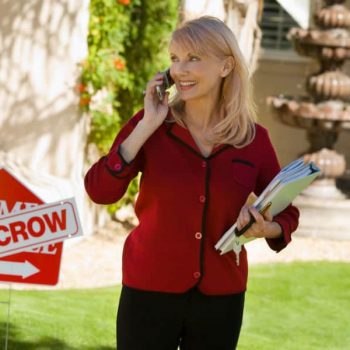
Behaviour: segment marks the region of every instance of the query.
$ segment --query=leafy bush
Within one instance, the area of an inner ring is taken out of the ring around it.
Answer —
[[[90,0],[90,16],[88,42],[89,53],[87,59],[81,63],[81,79],[76,88],[80,96],[80,106],[91,118],[91,130],[88,141],[96,145],[101,154],[107,152],[121,126],[143,105],[143,92],[147,82],[157,71],[165,69],[168,64],[167,44],[169,35],[176,25],[178,14],[178,0],[159,0],[155,1],[143,0]],[[121,204],[132,200],[137,191],[137,186],[135,180],[129,187],[127,196]]]

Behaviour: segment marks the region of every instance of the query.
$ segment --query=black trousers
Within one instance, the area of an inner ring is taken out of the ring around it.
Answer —
[[[123,286],[120,299],[117,318],[117,350],[177,350],[179,345],[181,350],[232,350],[236,349],[242,322],[245,293],[220,296],[208,296],[199,292],[196,287],[183,294],[178,294],[142,291]]]

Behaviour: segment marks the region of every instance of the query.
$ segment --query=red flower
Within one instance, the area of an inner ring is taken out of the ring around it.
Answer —
[[[86,85],[82,83],[78,83],[75,87],[76,92],[81,94],[82,93],[86,91]]]
[[[129,0],[118,0],[118,3],[124,5],[129,5],[131,1]]]
[[[81,97],[79,103],[79,104],[81,107],[86,106],[90,103],[91,99],[90,97]]]
[[[119,58],[118,58],[114,60],[114,65],[117,70],[124,70],[125,68],[125,63]]]

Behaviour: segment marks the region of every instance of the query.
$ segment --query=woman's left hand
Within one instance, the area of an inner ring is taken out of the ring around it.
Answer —
[[[265,238],[279,238],[282,234],[282,230],[280,226],[277,222],[272,221],[273,217],[268,209],[262,216],[255,207],[246,205],[243,206],[237,219],[237,227],[239,230],[248,224],[252,216],[255,220],[251,227],[243,235],[248,238],[250,237]]]

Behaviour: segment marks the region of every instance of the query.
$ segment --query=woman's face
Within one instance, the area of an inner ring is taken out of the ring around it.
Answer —
[[[175,42],[173,40],[170,44],[169,49],[170,58],[172,63],[170,67],[170,73],[176,85],[176,87],[181,99],[185,101],[204,98],[217,99],[220,89],[221,82],[223,77],[223,70],[224,62],[215,57],[207,55],[202,55],[189,51]]]

